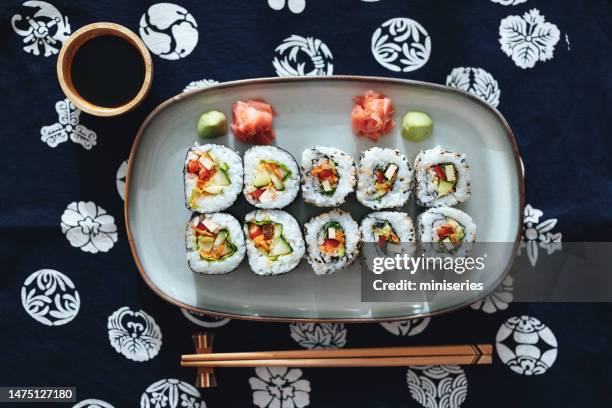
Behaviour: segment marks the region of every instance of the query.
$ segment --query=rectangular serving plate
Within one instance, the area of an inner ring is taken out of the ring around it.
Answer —
[[[508,250],[487,270],[486,291],[476,298],[461,294],[442,296],[429,303],[409,302],[360,302],[360,263],[329,276],[316,276],[304,258],[295,271],[279,276],[259,276],[251,273],[246,258],[236,271],[220,276],[195,274],[189,269],[185,259],[184,230],[190,214],[184,205],[182,170],[185,153],[192,144],[209,142],[225,145],[242,153],[251,146],[240,142],[231,134],[211,140],[199,140],[195,128],[199,114],[210,109],[218,109],[231,118],[231,106],[236,100],[263,99],[272,104],[278,113],[274,121],[277,137],[275,144],[291,153],[299,163],[302,150],[317,145],[331,145],[350,153],[357,161],[362,151],[374,146],[399,148],[411,162],[420,150],[440,145],[450,149],[466,153],[472,170],[472,197],[459,207],[471,215],[478,226],[478,241],[513,243],[508,248],[516,248],[519,242],[524,206],[524,189],[519,155],[511,129],[499,112],[471,94],[441,85],[389,78],[346,76],[267,78],[226,82],[178,95],[157,107],[144,121],[135,139],[129,159],[125,199],[125,218],[130,246],[139,271],[144,280],[160,297],[177,306],[196,312],[234,318],[275,321],[330,321],[363,322],[407,319],[432,315],[462,308],[483,297],[500,283],[511,266],[514,250]],[[353,135],[350,120],[353,98],[370,89],[391,97],[395,107],[395,119],[398,123],[406,110],[426,111],[434,120],[434,135],[418,144],[401,138],[399,126],[376,142]],[[304,204],[300,196],[286,209],[303,225],[311,216],[327,211]],[[358,203],[353,195],[343,207],[358,221],[370,211]],[[242,222],[246,213],[254,209],[242,197],[227,211]],[[414,218],[422,209],[416,208],[413,197],[404,209]]]

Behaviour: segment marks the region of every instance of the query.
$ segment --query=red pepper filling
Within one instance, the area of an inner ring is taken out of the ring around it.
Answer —
[[[259,199],[261,195],[265,192],[266,188],[264,187],[260,188],[259,188],[252,192],[251,191],[251,196],[256,199]]]
[[[438,178],[442,180],[446,180],[446,175],[444,171],[440,165],[435,165],[434,168],[434,170]]]

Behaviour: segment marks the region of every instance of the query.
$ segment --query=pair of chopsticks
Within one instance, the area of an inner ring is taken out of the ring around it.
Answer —
[[[426,365],[459,365],[492,364],[492,344],[472,344],[466,345],[366,348],[322,350],[305,350],[225,353],[206,353],[183,355],[181,359],[181,367],[188,367],[211,368],[218,367],[258,367],[262,366],[289,367],[376,367]]]

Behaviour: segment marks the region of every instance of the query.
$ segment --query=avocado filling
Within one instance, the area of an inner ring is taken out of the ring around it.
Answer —
[[[207,261],[222,261],[230,257],[235,253],[237,249],[236,245],[231,242],[230,234],[228,230],[223,228],[210,219],[206,218],[200,220],[200,216],[194,220],[192,227],[195,233],[198,251],[201,258]]]
[[[380,199],[389,193],[392,189],[397,177],[398,166],[392,163],[385,166],[381,165],[377,165],[374,170],[374,176],[375,180],[374,187],[374,199]]]
[[[279,223],[273,223],[269,221],[259,222],[252,221],[247,223],[248,234],[254,245],[271,259],[275,260],[284,255],[288,255],[293,252],[292,248],[283,235],[283,226]]]
[[[340,224],[337,222],[332,221],[325,225],[321,232],[323,239],[319,247],[320,252],[331,257],[343,257],[346,252],[346,240],[344,232]]]
[[[311,175],[319,180],[319,191],[324,195],[330,196],[334,194],[338,186],[339,180],[340,178],[336,168],[336,163],[332,160],[326,158],[321,160],[311,169]]]
[[[196,200],[202,196],[221,194],[224,190],[231,182],[227,172],[228,168],[228,164],[218,161],[209,150],[198,155],[191,153],[189,154],[194,157],[190,159],[187,165],[187,172],[197,176],[197,185],[193,190],[188,203],[193,206]]]
[[[291,175],[291,171],[283,164],[275,161],[267,160],[261,160],[256,170],[253,184],[250,188],[250,194],[253,199],[264,203],[272,201],[276,198],[276,192],[285,190],[285,182]]]
[[[432,168],[434,172],[434,178],[433,182],[436,187],[438,197],[441,197],[450,194],[455,191],[455,188],[458,180],[458,176],[455,165],[451,163],[441,163],[433,166]]]
[[[465,236],[465,231],[463,226],[453,219],[447,218],[435,228],[438,238],[438,243],[441,245],[447,250],[451,251],[455,249],[460,246]]]
[[[374,224],[372,228],[375,239],[379,246],[384,247],[388,244],[400,244],[400,240],[396,233],[389,222],[385,220],[379,220]]]

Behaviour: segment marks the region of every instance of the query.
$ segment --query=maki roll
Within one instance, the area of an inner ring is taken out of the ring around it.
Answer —
[[[194,272],[206,274],[220,274],[227,273],[238,267],[245,254],[245,243],[239,222],[231,215],[220,213],[214,213],[203,215],[194,215],[188,224],[186,230],[186,244],[188,265]]]
[[[447,207],[431,208],[417,217],[419,239],[423,244],[428,243],[434,243],[439,245],[441,249],[448,252],[452,252],[459,248],[462,244],[475,242],[476,238],[476,226],[471,217],[463,211],[453,208]]]
[[[307,258],[313,269],[317,275],[330,274],[338,270],[349,266],[355,259],[359,252],[361,236],[357,223],[353,220],[349,213],[338,209],[327,212],[312,218],[309,222],[305,224],[306,234],[305,238],[308,246],[308,254]]]
[[[299,225],[291,215],[283,211],[277,210],[256,210],[247,214],[245,218],[244,233],[247,238],[247,251],[250,267],[255,274],[262,275],[277,275],[291,271],[298,265],[305,253],[305,247]]]
[[[402,212],[385,211],[369,213],[362,221],[360,228],[363,242],[376,243],[382,249],[390,253],[408,253],[410,256],[414,252],[416,239],[413,224],[408,214]]]
[[[243,194],[249,203],[259,208],[268,209],[282,208],[290,204],[295,198],[299,190],[299,183],[300,177],[298,165],[292,156],[287,152],[279,148],[271,146],[255,146],[245,152],[244,156],[245,174]]]
[[[453,206],[467,200],[471,194],[471,177],[465,154],[453,152],[438,146],[432,149],[421,151],[417,156],[415,160],[416,200],[418,205],[426,207]]]
[[[306,150],[302,154],[302,191],[305,202],[320,207],[335,207],[341,205],[345,200],[347,195],[354,191],[356,179],[355,175],[356,173],[354,161],[350,155],[338,149],[330,147],[317,146]]]
[[[187,153],[184,168],[185,199],[187,208],[200,213],[210,213],[224,210],[228,208],[234,203],[242,188],[243,180],[243,168],[241,158],[237,153],[226,147],[214,144],[191,147]]]
[[[406,158],[400,151],[396,149],[373,147],[363,152],[360,159],[357,189],[357,198],[363,205],[376,210],[403,206],[409,198],[412,182],[412,171]]]

